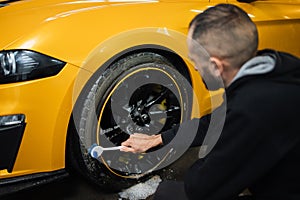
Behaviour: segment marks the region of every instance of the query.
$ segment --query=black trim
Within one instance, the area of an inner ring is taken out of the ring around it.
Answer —
[[[22,139],[26,124],[23,121],[23,123],[15,125],[0,127],[0,170],[5,169],[7,169],[8,172],[12,172],[13,168],[18,152]]]
[[[55,181],[60,180],[69,176],[65,169],[61,169],[56,171],[39,173],[17,177],[12,178],[0,179],[0,198],[6,195],[19,191],[32,188],[35,187]]]

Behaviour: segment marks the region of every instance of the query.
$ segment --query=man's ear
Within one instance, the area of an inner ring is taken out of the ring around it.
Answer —
[[[216,76],[221,76],[221,75],[224,71],[224,67],[223,63],[219,59],[215,57],[211,57],[210,60],[211,67]]]

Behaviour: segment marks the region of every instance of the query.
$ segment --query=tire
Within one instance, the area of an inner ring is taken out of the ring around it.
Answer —
[[[67,153],[67,167],[73,171],[82,175],[93,183],[108,191],[119,191],[132,185],[141,180],[152,172],[151,164],[144,164],[151,162],[155,165],[163,158],[166,158],[166,152],[156,148],[151,150],[151,154],[133,154],[116,151],[106,152],[101,155],[98,159],[94,159],[88,154],[88,150],[94,143],[106,147],[119,145],[129,137],[129,135],[136,132],[148,134],[153,134],[168,130],[180,123],[190,118],[190,111],[192,100],[189,89],[188,81],[178,72],[174,66],[163,57],[155,53],[144,52],[131,55],[121,59],[114,63],[103,72],[95,75],[89,82],[82,93],[74,109],[74,122],[70,129],[68,136]],[[140,165],[134,164],[140,162],[145,163]]]

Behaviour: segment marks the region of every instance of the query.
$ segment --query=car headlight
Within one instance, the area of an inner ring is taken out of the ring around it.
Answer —
[[[7,51],[0,51],[0,83],[8,83],[24,81],[42,78],[46,77],[53,76],[59,73],[65,65],[66,63],[51,57],[33,51],[25,50],[11,50]]]

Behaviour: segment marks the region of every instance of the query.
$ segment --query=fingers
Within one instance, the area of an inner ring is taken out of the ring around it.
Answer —
[[[125,152],[137,153],[136,152],[136,150],[130,147],[124,146],[124,147],[120,149],[120,151]]]
[[[134,145],[134,137],[131,137],[134,135],[130,135],[130,137],[125,141],[120,144],[124,147],[119,150],[125,152],[129,152],[136,153],[137,151],[138,150],[133,147],[131,146]]]
[[[148,139],[149,136],[144,134],[137,133],[133,133],[135,134],[130,135],[130,137],[120,145],[130,147],[134,146],[139,145],[139,142],[144,141],[142,140]]]
[[[127,147],[120,150],[126,152],[140,153],[145,152],[149,149],[156,145],[155,138],[158,136],[138,133],[133,133],[135,134],[130,135],[130,137],[120,145]]]
[[[130,147],[132,142],[131,141],[130,137],[129,139],[128,139],[120,144],[122,145],[120,146]]]

